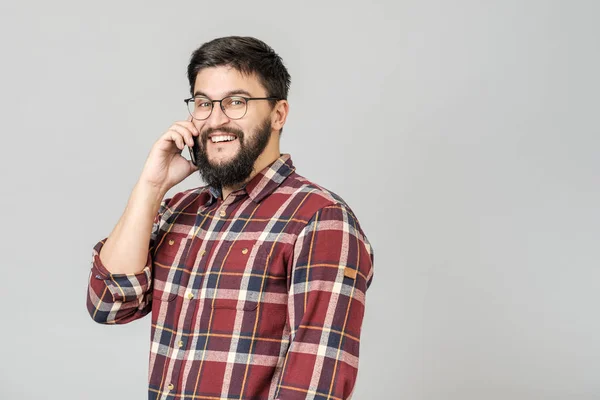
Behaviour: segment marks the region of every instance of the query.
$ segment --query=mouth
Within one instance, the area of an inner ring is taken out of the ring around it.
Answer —
[[[228,134],[216,134],[218,135],[213,135],[209,137],[209,142],[213,143],[214,144],[224,144],[236,141],[237,140],[237,136],[236,135]]]

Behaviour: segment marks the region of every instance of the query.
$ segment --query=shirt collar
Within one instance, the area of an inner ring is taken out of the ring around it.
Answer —
[[[266,167],[255,176],[245,185],[231,194],[235,194],[241,191],[245,191],[254,202],[258,203],[267,196],[274,192],[289,175],[295,171],[295,167],[293,164],[290,154],[281,154],[279,158],[273,162],[270,166]],[[208,186],[210,197],[207,205],[211,204],[223,195],[221,189],[212,186]]]

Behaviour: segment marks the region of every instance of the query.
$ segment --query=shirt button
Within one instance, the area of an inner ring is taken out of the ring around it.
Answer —
[[[226,216],[226,212],[225,210],[221,210],[219,214],[221,217],[225,217]]]
[[[200,253],[200,255],[201,257],[205,255],[206,251],[205,250],[201,250]]]
[[[183,347],[184,344],[183,341],[179,341],[178,343],[178,347],[180,348]]]
[[[174,240],[169,240],[168,244],[171,245],[175,244],[174,243]]]
[[[247,254],[248,253],[248,249],[247,248],[243,248],[245,249],[242,249],[242,254]]]
[[[190,291],[187,295],[187,298],[191,300],[192,299],[194,298],[194,294],[191,292]]]
[[[171,382],[168,386],[169,391],[170,390],[173,390],[174,388],[174,386]]]

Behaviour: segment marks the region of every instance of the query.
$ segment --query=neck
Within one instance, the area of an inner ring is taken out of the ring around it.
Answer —
[[[222,186],[222,196],[224,201],[228,197],[230,193],[242,187],[250,181],[261,171],[265,168],[270,165],[277,160],[280,156],[280,151],[278,147],[272,149],[266,148],[264,152],[258,157],[254,164],[252,173],[250,175],[245,181],[237,185],[233,186]]]

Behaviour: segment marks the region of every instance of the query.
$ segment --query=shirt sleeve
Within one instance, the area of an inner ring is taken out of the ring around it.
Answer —
[[[88,312],[94,321],[103,324],[124,324],[138,319],[148,314],[151,308],[152,292],[152,263],[151,250],[154,245],[160,225],[160,221],[170,199],[162,200],[159,211],[154,220],[152,230],[146,264],[140,272],[131,274],[111,274],[98,256],[107,238],[103,239],[94,246],[92,254],[92,265],[88,280],[87,303]]]
[[[287,353],[275,398],[282,400],[313,398],[348,399],[352,395],[358,371],[360,334],[365,308],[365,294],[372,281],[374,253],[356,218],[348,208],[342,205],[334,205],[323,208],[316,213],[299,235],[294,247],[293,261],[288,272],[289,282],[288,313],[291,343]]]

